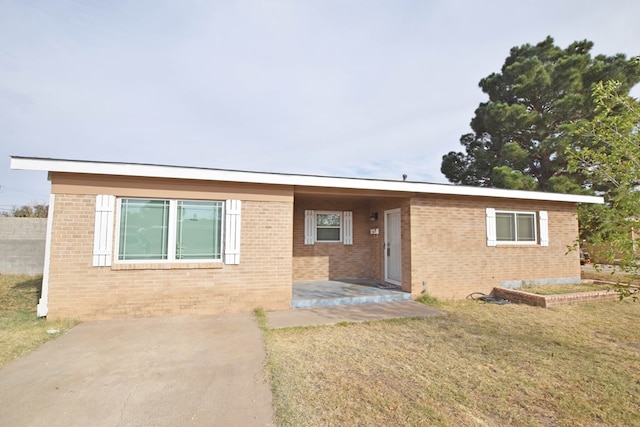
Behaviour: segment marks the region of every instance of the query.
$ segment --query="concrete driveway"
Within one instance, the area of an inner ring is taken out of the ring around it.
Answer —
[[[0,370],[0,424],[11,426],[273,426],[272,399],[263,368],[265,353],[262,335],[251,314],[217,316],[114,320],[82,323],[62,336]]]

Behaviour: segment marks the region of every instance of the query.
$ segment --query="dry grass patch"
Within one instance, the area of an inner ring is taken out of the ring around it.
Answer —
[[[582,284],[560,285],[531,285],[523,286],[516,290],[520,290],[540,295],[554,295],[572,293],[599,291],[614,290],[614,286],[610,284],[594,283],[580,283]]]
[[[583,279],[607,282],[612,283],[619,283],[640,285],[640,277],[621,271],[614,266],[606,265],[593,265],[592,268],[582,268],[581,277]]]
[[[640,425],[640,373],[637,368],[640,351],[638,324],[640,305],[627,302],[613,302],[546,309],[514,304],[501,306],[466,301],[440,304],[438,308],[449,313],[446,317],[375,322],[324,327],[266,330],[267,356],[278,426],[374,426],[387,425],[514,426]]]
[[[40,294],[42,280],[41,276],[0,275],[0,367],[4,366],[19,357],[32,351],[43,343],[57,336],[78,323],[74,321],[48,321],[36,318],[36,307]],[[49,333],[48,330],[59,332]]]
[[[596,265],[591,268],[583,268],[581,275],[582,279],[598,281],[611,283],[612,289],[618,292],[626,298],[627,297],[634,299],[640,298],[640,275],[623,272],[617,266],[603,265]]]

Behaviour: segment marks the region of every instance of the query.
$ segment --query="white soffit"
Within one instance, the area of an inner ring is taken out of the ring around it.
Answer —
[[[501,189],[418,182],[367,179],[256,172],[145,164],[70,160],[12,156],[11,161],[11,169],[90,174],[167,178],[282,185],[388,191],[410,192],[417,193],[487,197],[597,204],[604,204],[603,197]]]

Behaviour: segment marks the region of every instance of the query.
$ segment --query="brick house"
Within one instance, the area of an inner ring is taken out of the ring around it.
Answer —
[[[266,310],[290,309],[293,282],[311,280],[367,279],[399,285],[414,298],[426,292],[441,299],[463,298],[473,291],[490,292],[493,287],[518,283],[572,283],[580,280],[579,252],[566,250],[576,242],[578,231],[576,208],[578,203],[604,203],[600,197],[483,188],[413,182],[266,173],[169,166],[19,157],[12,157],[11,168],[48,171],[51,189],[42,297],[38,306],[38,316],[90,319],[124,317],[241,312],[260,307]]]

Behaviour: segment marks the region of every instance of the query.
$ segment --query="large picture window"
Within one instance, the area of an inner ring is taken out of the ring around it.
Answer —
[[[220,260],[222,252],[222,227],[223,201],[197,201],[134,199],[120,199],[118,251],[118,260]]]

